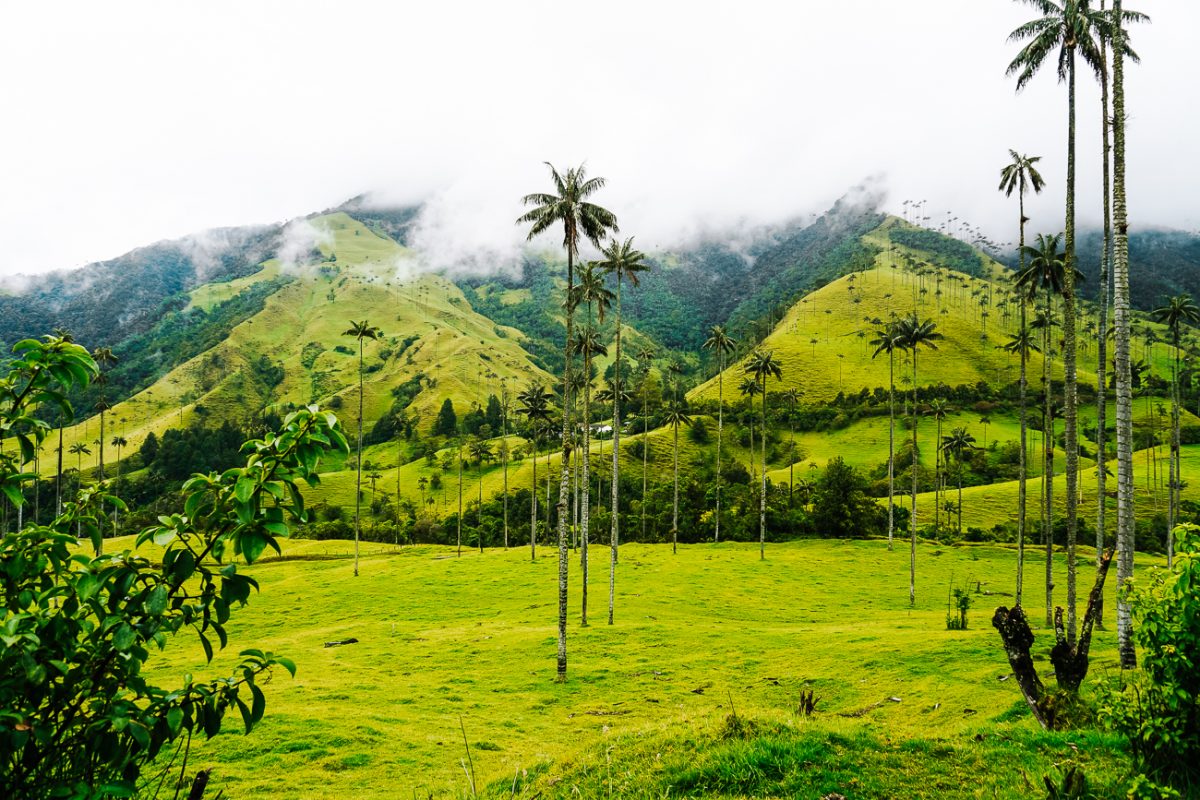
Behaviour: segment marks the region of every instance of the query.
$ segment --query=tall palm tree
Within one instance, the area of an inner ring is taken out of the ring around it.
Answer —
[[[672,400],[667,406],[664,413],[664,422],[673,429],[673,487],[672,544],[673,554],[677,552],[678,524],[679,472],[678,466],[679,446],[679,427],[690,424],[691,418],[687,411],[686,406],[678,400]]]
[[[949,415],[950,409],[949,404],[941,397],[932,399],[929,405],[929,414],[935,421],[936,428],[935,441],[940,443],[942,439],[942,424]],[[944,498],[942,467],[943,460],[940,446],[935,449],[934,497],[935,505],[935,531],[939,529],[940,521],[938,514],[939,491]]]
[[[616,329],[612,395],[613,411],[613,423],[611,520],[610,585],[609,623],[613,625],[613,597],[615,586],[615,566],[618,561],[619,533],[619,448],[621,424],[620,408],[625,397],[623,371],[625,367],[622,354],[622,288],[625,281],[629,282],[632,288],[639,287],[641,274],[649,270],[645,255],[633,247],[634,238],[630,237],[623,242],[613,239],[603,251],[604,258],[599,261],[600,268],[616,279],[615,306],[615,323]]]
[[[1045,570],[1046,596],[1046,626],[1053,625],[1053,494],[1054,421],[1052,393],[1051,329],[1058,325],[1053,314],[1054,298],[1063,292],[1066,268],[1065,253],[1059,250],[1062,235],[1037,234],[1035,244],[1024,247],[1029,265],[1016,277],[1018,289],[1033,297],[1040,287],[1044,298],[1044,306],[1030,327],[1042,331],[1043,375],[1042,433],[1043,451],[1042,496],[1043,508],[1043,540],[1046,547]],[[1069,581],[1073,579],[1073,567],[1069,567]]]
[[[599,261],[587,263],[576,288],[575,304],[584,303],[587,308],[586,328],[576,337],[576,353],[583,357],[583,413],[584,417],[582,461],[580,479],[582,494],[580,537],[581,541],[582,625],[587,626],[588,570],[588,547],[590,539],[590,451],[592,418],[590,402],[593,373],[593,358],[597,355],[607,355],[607,349],[593,323],[593,314],[602,324],[616,296],[605,286],[604,273]]]
[[[1116,332],[1116,427],[1118,453],[1117,554],[1118,607],[1117,611],[1118,645],[1121,667],[1130,669],[1136,667],[1136,653],[1132,636],[1131,609],[1123,591],[1133,574],[1134,524],[1133,510],[1132,411],[1132,394],[1130,364],[1130,315],[1127,200],[1126,185],[1124,60],[1128,42],[1123,24],[1114,24],[1111,31],[1113,51],[1113,147],[1114,317]],[[1112,20],[1123,20],[1122,0],[1113,0]]]
[[[888,391],[889,409],[889,445],[888,468],[888,551],[893,550],[894,520],[894,467],[895,445],[895,405],[894,401],[895,389],[894,371],[896,350],[900,347],[897,326],[892,323],[887,323],[874,332],[875,338],[868,343],[875,347],[872,358],[886,352],[889,360],[889,387]]]
[[[1019,27],[1010,34],[1010,41],[1027,41],[1006,72],[1017,77],[1017,90],[1022,90],[1039,70],[1052,59],[1057,62],[1057,78],[1068,85],[1068,124],[1063,299],[1064,418],[1066,461],[1066,517],[1068,561],[1068,612],[1067,635],[1069,645],[1074,646],[1076,634],[1076,581],[1074,560],[1077,530],[1078,470],[1075,256],[1076,98],[1076,56],[1098,74],[1102,73],[1104,61],[1095,33],[1107,27],[1106,15],[1090,7],[1090,0],[1022,0],[1033,7],[1043,16]]]
[[[1167,563],[1169,569],[1173,564],[1173,531],[1178,511],[1180,474],[1180,401],[1179,380],[1182,325],[1186,324],[1195,325],[1200,322],[1200,309],[1189,295],[1178,295],[1168,299],[1167,304],[1156,309],[1151,313],[1157,321],[1166,325],[1170,331],[1174,353],[1172,372],[1172,428],[1170,460],[1167,541]]]
[[[722,483],[721,460],[723,437],[723,376],[726,358],[736,347],[735,341],[727,333],[724,326],[715,325],[710,328],[708,338],[704,341],[703,348],[716,352],[718,363],[718,438],[716,453],[715,518],[714,541],[719,542],[721,514],[721,493]]]
[[[105,389],[109,380],[103,371],[105,367],[110,367],[119,360],[108,347],[98,347],[92,352],[93,359],[101,371],[97,376],[94,382],[100,390],[100,396],[95,406],[100,416],[100,426],[98,478],[102,481],[105,477],[104,460],[105,426],[105,413],[112,408],[105,396]]]
[[[968,432],[966,428],[961,426],[953,429],[949,435],[940,438],[942,452],[948,457],[955,460],[958,469],[957,484],[958,491],[957,504],[957,534],[961,539],[962,533],[962,475],[967,454],[975,448],[975,437]]]
[[[588,325],[577,333],[572,351],[583,358],[582,387],[583,406],[582,451],[579,482],[582,490],[580,536],[582,602],[581,625],[587,627],[588,569],[588,557],[590,510],[590,484],[591,394],[593,358],[597,355],[607,355],[607,349],[603,344],[599,333],[588,321]],[[586,284],[581,283],[578,288],[582,289]]]
[[[791,388],[782,393],[782,397],[788,405],[789,411],[789,484],[788,495],[790,508],[792,504],[794,484],[795,438],[794,424],[796,408],[800,398],[800,391],[795,388]]]
[[[507,377],[500,379],[501,387],[501,437],[498,450],[502,461],[503,477],[503,530],[505,551],[509,546],[508,504],[509,498],[508,475],[509,452],[508,433],[508,417],[510,409],[510,402]]]
[[[531,512],[530,545],[531,560],[536,560],[537,497],[539,488],[537,480],[537,458],[541,427],[549,422],[551,396],[540,382],[532,381],[516,396],[521,405],[517,412],[526,417],[531,434],[533,465],[533,473],[531,495]]]
[[[359,352],[359,395],[356,479],[355,544],[354,577],[359,575],[359,543],[361,527],[361,500],[363,425],[364,376],[363,361],[364,343],[366,339],[379,340],[383,335],[380,328],[370,325],[367,319],[360,322],[351,320],[351,327],[342,334],[346,336],[357,338]]]
[[[918,456],[918,446],[917,442],[919,413],[917,398],[918,390],[918,354],[921,347],[937,350],[936,341],[944,339],[944,335],[936,330],[937,326],[933,319],[919,320],[915,313],[897,321],[897,345],[910,353],[912,358],[913,385],[912,408],[912,485],[910,523],[910,605],[915,605],[915,571],[917,528]]]
[[[653,364],[654,353],[649,347],[643,347],[637,355],[642,379],[642,408],[641,413],[643,424],[642,449],[642,468],[641,517],[642,541],[646,541],[646,512],[648,451],[649,447],[648,430],[649,421],[648,398],[648,391],[650,371]]]
[[[755,483],[756,475],[754,435],[753,404],[753,398],[760,393],[760,386],[754,377],[746,377],[739,383],[738,391],[746,400],[750,416],[749,420],[750,456],[749,462],[750,468],[751,482]]]
[[[586,239],[599,249],[602,237],[618,230],[617,218],[610,211],[586,200],[606,185],[603,177],[588,178],[584,165],[561,172],[548,163],[554,188],[553,193],[533,193],[523,197],[523,204],[534,207],[516,220],[518,224],[530,224],[528,240],[555,226],[561,225],[563,230],[563,246],[567,256],[567,307],[565,316],[564,375],[562,442],[562,464],[558,505],[559,571],[559,602],[557,676],[560,681],[565,680],[567,667],[566,634],[568,595],[568,573],[567,504],[570,475],[571,430],[569,385],[571,381],[572,364],[570,345],[574,335],[574,310],[569,302],[574,289],[574,267],[581,241]]]
[[[773,377],[777,380],[782,380],[782,368],[779,361],[775,359],[772,351],[755,349],[749,358],[744,368],[745,373],[753,376],[760,386],[761,402],[761,437],[762,442],[761,461],[762,466],[760,496],[760,559],[765,559],[766,495],[766,454],[767,394],[766,383],[768,378]]]
[[[1022,601],[1023,585],[1024,549],[1026,531],[1027,479],[1027,366],[1030,352],[1041,352],[1036,339],[1030,332],[1026,318],[1026,292],[1020,292],[1020,326],[1017,333],[1011,335],[1003,347],[1007,352],[1019,354],[1021,363],[1020,378],[1020,442],[1018,508],[1018,547],[1015,604],[1020,607]]]

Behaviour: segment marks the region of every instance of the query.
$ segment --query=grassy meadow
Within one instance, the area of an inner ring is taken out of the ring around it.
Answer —
[[[495,797],[646,796],[813,796],[837,790],[847,797],[1026,797],[1027,787],[1064,764],[1081,764],[1094,782],[1114,780],[1125,767],[1117,742],[1094,733],[1042,734],[1028,716],[989,618],[995,606],[1012,603],[1014,553],[994,546],[918,547],[918,605],[907,606],[907,548],[876,541],[803,541],[769,546],[764,562],[753,545],[684,545],[674,557],[666,545],[623,546],[617,576],[616,626],[606,625],[607,552],[595,547],[590,586],[590,627],[581,627],[577,560],[573,560],[568,682],[555,683],[556,553],[545,547],[533,563],[526,549],[455,552],[449,548],[364,545],[360,577],[354,578],[350,542],[289,541],[284,555],[246,568],[262,588],[230,621],[230,649],[205,667],[194,640],[183,634],[150,663],[158,679],[219,674],[239,648],[256,646],[290,656],[300,667],[294,680],[280,671],[267,687],[267,718],[248,738],[231,718],[224,733],[193,751],[194,763],[210,766],[228,796],[316,798],[469,797],[473,790]],[[977,588],[966,632],[944,629],[950,586]],[[1099,631],[1092,654],[1095,676],[1115,671],[1115,633]],[[796,711],[805,689],[820,698],[812,718]],[[1041,630],[1035,651],[1045,668],[1050,634]],[[731,710],[757,734],[728,730]],[[326,649],[324,642],[354,637],[359,643]],[[1037,579],[1025,604],[1038,608]]]

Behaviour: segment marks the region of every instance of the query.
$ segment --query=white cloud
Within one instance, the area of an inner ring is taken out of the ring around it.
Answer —
[[[58,5],[22,4],[5,9],[0,35],[0,103],[18,123],[0,128],[0,273],[67,267],[110,257],[145,243],[209,228],[294,218],[370,189],[407,201],[433,199],[416,233],[431,263],[485,266],[509,264],[522,232],[513,224],[522,194],[546,188],[543,160],[563,166],[583,161],[611,182],[599,197],[646,250],[747,221],[770,222],[822,210],[865,175],[885,173],[893,212],[909,197],[982,225],[1003,240],[1016,210],[994,187],[1009,147],[1043,155],[1050,187],[1029,205],[1035,229],[1061,228],[1065,138],[1065,91],[1048,72],[1018,97],[1002,72],[1016,50],[1004,38],[1032,12],[1021,3],[952,0],[715,3],[613,1],[600,12],[552,3],[218,2],[186,6],[143,1],[118,8],[80,3],[65,14]],[[1200,5],[1190,0],[1162,0],[1144,5],[1156,20],[1135,33],[1143,64],[1129,69],[1130,202],[1134,225],[1200,226],[1200,150],[1192,143],[1200,114],[1193,102],[1191,33],[1200,27]],[[1099,102],[1094,82],[1083,76],[1079,93],[1080,219],[1098,219]]]

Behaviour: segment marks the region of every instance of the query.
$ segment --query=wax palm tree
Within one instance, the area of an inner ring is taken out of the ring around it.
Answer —
[[[958,494],[956,507],[957,513],[957,534],[960,539],[962,535],[962,475],[968,454],[975,449],[975,438],[962,426],[953,429],[949,435],[939,438],[941,445],[941,449],[948,459],[953,458],[956,462],[958,474],[957,479]]]
[[[942,439],[942,424],[949,415],[950,411],[949,404],[942,398],[934,398],[929,405],[929,414],[935,421],[936,428],[935,441],[940,443]],[[935,503],[935,531],[939,529],[940,521],[938,512],[939,492],[944,495],[942,484],[943,480],[941,465],[943,463],[941,447],[935,449],[934,499]]]
[[[92,356],[100,371],[94,382],[100,390],[100,396],[95,406],[100,416],[100,435],[98,453],[99,462],[98,467],[98,477],[101,481],[105,478],[104,459],[105,427],[105,414],[113,407],[106,401],[105,392],[108,381],[107,377],[104,373],[104,369],[117,363],[118,359],[108,347],[98,347],[93,351]]]
[[[1010,36],[1010,40],[1027,42],[1008,67],[1008,75],[1017,75],[1017,91],[1024,88],[1037,72],[1051,60],[1057,63],[1057,78],[1068,86],[1068,115],[1065,236],[1064,249],[1064,328],[1063,351],[1064,373],[1064,417],[1066,460],[1066,514],[1068,565],[1067,603],[1068,607],[1067,638],[1069,646],[1074,646],[1076,634],[1076,604],[1075,553],[1077,520],[1078,446],[1077,413],[1075,215],[1076,67],[1077,56],[1098,75],[1104,71],[1104,59],[1095,34],[1108,28],[1107,15],[1090,7],[1089,0],[1023,0],[1035,8],[1042,16],[1017,28]]]
[[[516,396],[521,405],[517,412],[526,417],[531,432],[533,465],[533,474],[531,494],[531,513],[530,544],[531,560],[536,560],[537,497],[539,488],[537,480],[537,459],[541,428],[549,422],[551,396],[540,382],[532,381]]]
[[[370,325],[367,319],[360,322],[351,320],[351,327],[342,333],[346,336],[357,338],[359,353],[359,395],[356,482],[355,540],[354,577],[359,575],[359,543],[361,528],[361,500],[363,425],[364,376],[363,361],[364,343],[366,339],[379,340],[383,334],[379,327]]]
[[[523,197],[523,204],[534,207],[518,219],[517,224],[530,224],[528,236],[530,240],[552,227],[561,225],[563,230],[563,244],[567,257],[567,296],[569,300],[574,289],[574,268],[580,242],[585,239],[597,247],[608,233],[618,231],[617,219],[610,211],[586,200],[606,185],[603,177],[588,178],[585,167],[570,168],[563,174],[548,163],[554,187],[553,193],[534,193]],[[568,547],[566,511],[570,473],[571,429],[569,388],[572,369],[570,345],[574,335],[574,310],[568,301],[565,317],[564,376],[562,443],[562,467],[558,502],[559,574],[559,604],[557,674],[559,680],[565,680],[567,664],[566,643]]]
[[[782,380],[782,368],[778,360],[774,358],[772,351],[756,349],[750,356],[744,368],[745,373],[753,376],[761,387],[761,430],[762,448],[761,463],[762,467],[760,497],[760,559],[765,559],[766,495],[766,452],[767,394],[766,383],[768,378],[773,377],[777,380]]]
[[[1103,229],[1101,253],[1101,275],[1099,327],[1102,332],[1110,329],[1110,312],[1112,286],[1115,270],[1115,245],[1113,237],[1112,152],[1111,139],[1113,118],[1110,101],[1110,72],[1108,58],[1116,32],[1114,21],[1118,16],[1126,22],[1149,20],[1144,14],[1131,11],[1116,11],[1112,14],[1107,14],[1104,0],[1101,0],[1100,8],[1107,24],[1096,32],[1100,50],[1100,70],[1097,76],[1101,84]],[[1103,460],[1107,453],[1107,401],[1109,384],[1106,373],[1108,362],[1108,336],[1101,335],[1098,342],[1097,395],[1097,450]],[[1097,511],[1096,552],[1097,570],[1101,570],[1101,555],[1106,545],[1107,479],[1109,471],[1105,469],[1097,472]],[[1103,595],[1097,601],[1096,624],[1103,627]],[[1137,56],[1129,47],[1126,39],[1121,46],[1126,55],[1136,60]]]
[[[649,447],[648,430],[649,420],[648,397],[649,376],[653,365],[654,351],[647,347],[643,347],[637,355],[642,379],[643,398],[641,414],[643,425],[642,448],[642,468],[641,519],[642,541],[646,541],[646,514],[648,453]]]
[[[667,406],[664,412],[664,423],[673,429],[673,504],[672,525],[672,546],[673,554],[677,552],[678,523],[679,471],[678,467],[679,445],[679,427],[691,424],[691,418],[687,411],[686,406],[677,400],[672,400]]]
[[[869,344],[875,348],[872,359],[886,352],[888,356],[889,366],[889,387],[888,391],[889,409],[889,445],[888,468],[888,551],[893,549],[894,519],[894,508],[895,412],[895,381],[894,377],[895,353],[900,346],[896,324],[888,323],[876,329],[874,333],[875,337]]]
[[[82,457],[85,455],[91,455],[91,449],[83,442],[77,441],[70,446],[69,452],[77,456],[77,470],[76,474],[77,486],[77,494],[79,489],[82,485]],[[102,554],[102,537],[98,537],[95,550],[95,555],[98,556]],[[77,537],[81,537],[81,521],[77,525]]]
[[[1053,626],[1053,493],[1054,421],[1052,395],[1051,352],[1051,329],[1059,325],[1053,315],[1053,299],[1064,291],[1066,267],[1065,253],[1059,249],[1063,237],[1059,234],[1038,234],[1034,245],[1024,247],[1029,264],[1017,277],[1018,290],[1026,292],[1032,297],[1040,290],[1044,300],[1043,308],[1031,324],[1031,328],[1042,332],[1043,374],[1043,414],[1042,431],[1043,453],[1042,493],[1043,513],[1043,540],[1046,546],[1045,572],[1046,592],[1046,625]],[[1071,567],[1069,576],[1074,573]]]
[[[582,598],[581,625],[587,627],[587,615],[588,557],[590,510],[590,461],[591,411],[590,407],[593,359],[596,355],[607,355],[607,349],[603,344],[599,333],[588,321],[588,325],[577,333],[573,349],[574,354],[582,356],[584,365],[582,387],[584,425],[582,431],[582,458],[580,466],[580,481],[582,492],[580,536],[581,556],[581,584]],[[582,289],[586,284],[581,283],[578,288]]]
[[[1010,335],[1009,340],[1002,346],[1007,352],[1019,354],[1021,361],[1020,406],[1020,443],[1018,509],[1018,545],[1016,591],[1016,605],[1021,606],[1023,587],[1024,546],[1025,541],[1027,494],[1026,488],[1027,474],[1027,412],[1026,367],[1031,352],[1040,352],[1040,348],[1028,327],[1025,314],[1026,296],[1022,291],[1020,302],[1020,327],[1017,333]]]
[[[490,443],[486,440],[481,438],[473,438],[468,445],[468,453],[470,457],[477,465],[478,497],[477,524],[477,536],[480,553],[484,553],[484,546],[482,524],[483,480],[483,474],[486,463],[492,460],[494,456]]]
[[[613,624],[613,597],[615,589],[615,566],[618,560],[619,534],[619,450],[621,423],[620,409],[625,401],[622,346],[622,287],[627,280],[633,288],[639,287],[641,274],[649,270],[645,255],[633,247],[634,238],[630,237],[623,242],[613,239],[603,251],[604,258],[598,262],[601,269],[616,279],[615,306],[615,324],[616,328],[613,376],[614,390],[612,394],[613,416],[612,479],[610,548],[610,587],[609,624]]]
[[[756,466],[754,458],[755,453],[754,436],[753,403],[753,398],[759,394],[761,390],[759,385],[754,377],[746,377],[739,383],[738,391],[746,400],[748,409],[750,413],[749,419],[750,457],[749,461],[751,478],[751,483],[756,483]]]
[[[708,338],[704,341],[703,348],[716,352],[718,363],[718,437],[716,454],[715,517],[715,527],[714,540],[719,542],[721,513],[721,490],[722,486],[721,459],[723,440],[723,376],[727,356],[735,350],[736,342],[727,333],[724,326],[714,325],[710,329]]]
[[[1178,512],[1180,472],[1180,394],[1179,387],[1182,325],[1195,325],[1200,322],[1200,309],[1188,294],[1170,297],[1165,305],[1155,309],[1152,314],[1155,319],[1169,328],[1174,354],[1172,372],[1172,424],[1167,538],[1167,563],[1169,569],[1173,564],[1173,530]]]
[[[790,508],[792,504],[794,487],[795,433],[794,429],[796,408],[800,398],[799,389],[791,388],[782,393],[783,400],[788,403],[789,413],[789,488],[788,495]]]
[[[921,346],[937,351],[936,341],[944,339],[944,335],[936,330],[937,324],[930,319],[922,321],[914,314],[897,321],[897,345],[910,353],[912,360],[913,385],[912,408],[912,486],[910,520],[910,605],[915,605],[915,570],[917,530],[918,450],[917,442],[919,413],[917,398],[918,386],[918,356]]]

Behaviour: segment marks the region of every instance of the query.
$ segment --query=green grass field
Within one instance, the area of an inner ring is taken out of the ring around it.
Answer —
[[[455,554],[446,548],[364,545],[360,577],[352,576],[351,542],[288,541],[284,560],[266,560],[248,569],[263,588],[230,624],[230,650],[206,668],[193,641],[182,635],[151,663],[158,679],[219,673],[241,647],[259,646],[294,658],[300,668],[294,680],[279,674],[267,687],[267,719],[250,737],[240,736],[240,722],[193,754],[194,763],[210,766],[229,796],[317,798],[467,797],[461,724],[466,733],[479,789],[506,798],[517,775],[519,797],[598,796],[611,779],[614,796],[648,796],[653,780],[687,786],[678,769],[737,758],[740,746],[717,735],[731,707],[791,745],[770,749],[783,786],[844,793],[848,797],[1024,797],[1026,783],[1064,763],[1083,763],[1093,779],[1111,779],[1125,767],[1112,741],[1094,734],[1042,735],[1028,716],[989,620],[994,606],[1011,603],[1014,553],[995,547],[918,547],[918,606],[907,606],[907,550],[888,552],[883,542],[808,541],[769,546],[765,562],[751,545],[682,546],[677,557],[664,545],[623,546],[617,576],[616,626],[605,625],[607,553],[596,547],[590,585],[592,626],[580,628],[578,568],[573,557],[568,683],[554,683],[556,556],[545,548],[533,564],[524,548]],[[951,583],[979,588],[966,632],[945,631],[946,599]],[[1115,668],[1115,634],[1101,630],[1093,649],[1093,676],[1109,675]],[[782,789],[751,790],[769,772],[697,796],[786,796]],[[807,688],[821,698],[812,719],[796,715],[799,693]],[[1043,667],[1050,640],[1041,631],[1036,651]],[[351,637],[359,644],[325,649],[323,642]],[[1004,757],[983,763],[985,751]]]

